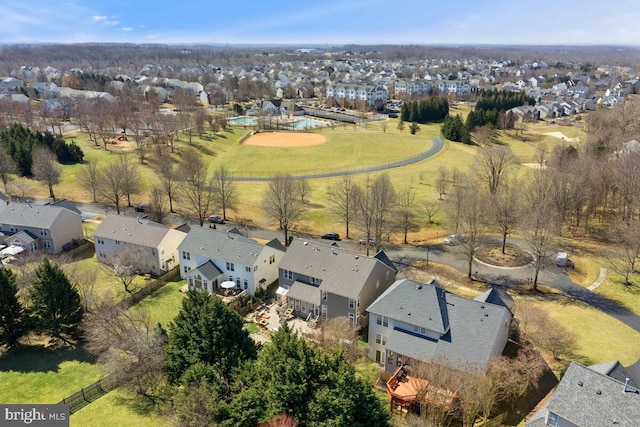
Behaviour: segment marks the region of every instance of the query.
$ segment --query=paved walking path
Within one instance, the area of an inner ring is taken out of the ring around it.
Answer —
[[[606,278],[607,273],[607,269],[602,267],[600,268],[599,277],[588,287],[587,288],[588,290],[593,291],[599,286],[603,283]]]

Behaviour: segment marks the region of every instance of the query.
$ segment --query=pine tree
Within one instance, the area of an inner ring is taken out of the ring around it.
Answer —
[[[36,271],[36,278],[30,290],[30,295],[32,302],[30,310],[35,322],[36,330],[68,343],[69,339],[77,337],[78,328],[84,314],[79,293],[70,282],[64,272],[56,265],[52,265],[46,257]]]
[[[172,384],[177,384],[190,367],[200,362],[213,367],[221,378],[227,381],[231,381],[233,368],[237,367],[245,361],[256,357],[256,348],[247,331],[243,329],[243,323],[239,315],[215,296],[211,296],[206,292],[190,291],[183,301],[181,311],[171,324],[168,342],[166,349],[167,355],[165,366],[169,380]]]
[[[14,346],[18,344],[20,339],[28,330],[27,313],[19,300],[17,295],[18,289],[15,278],[12,272],[5,267],[0,270],[0,345]]]

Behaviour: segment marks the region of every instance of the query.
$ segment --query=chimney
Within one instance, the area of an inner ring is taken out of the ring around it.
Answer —
[[[627,377],[626,379],[625,377],[624,390],[623,388],[623,393],[626,393],[627,391],[627,387],[630,379]]]

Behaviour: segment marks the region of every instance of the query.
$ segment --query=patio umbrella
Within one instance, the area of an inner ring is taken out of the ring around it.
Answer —
[[[231,281],[225,281],[220,284],[220,286],[224,289],[230,289],[236,286],[235,282]]]

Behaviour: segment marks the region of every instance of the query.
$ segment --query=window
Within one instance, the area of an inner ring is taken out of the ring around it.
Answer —
[[[327,311],[327,306],[323,304],[322,306],[321,304],[321,316],[325,319],[327,318],[327,314],[328,310]]]
[[[310,283],[313,285],[318,285],[320,284],[320,280],[313,277],[310,278]]]
[[[354,313],[348,313],[349,325],[354,325],[355,323],[355,317]]]
[[[44,248],[50,249],[52,247],[51,245],[51,241],[47,240],[44,240],[43,243]]]
[[[327,294],[326,290],[321,290],[321,299],[324,301],[328,300],[327,299]]]
[[[379,315],[376,315],[376,323],[385,327],[388,327],[388,317],[383,316]]]
[[[183,254],[183,259],[188,260],[190,260],[190,253],[185,251],[183,251],[182,256]]]
[[[247,272],[251,272],[251,268],[247,266],[246,268],[245,266],[245,271]]]
[[[118,240],[115,241],[116,245],[120,245],[122,243]]]
[[[44,236],[48,235],[48,230],[46,229],[40,229],[40,235]]]
[[[355,307],[355,300],[353,299],[349,299],[349,307],[350,309],[354,309]]]
[[[381,344],[382,340],[382,335],[380,334],[376,334],[375,340],[376,344]]]
[[[547,426],[557,427],[558,425],[559,418],[558,415],[552,412],[549,412],[548,415],[547,422]]]
[[[234,263],[226,262],[226,269],[229,271],[235,271]]]
[[[183,266],[183,272],[186,273],[187,273],[189,269],[188,266]]]
[[[236,283],[239,288],[241,284],[241,279],[239,277],[237,278],[236,279]]]
[[[290,280],[293,280],[293,272],[288,270],[283,270],[283,278]]]
[[[269,264],[273,264],[275,261],[275,255],[271,255],[269,258]]]
[[[258,267],[258,265],[255,265],[253,269],[254,272],[257,271]]]
[[[155,248],[151,248],[151,252],[154,257],[157,253]]]
[[[246,279],[244,279],[243,285],[245,290],[249,289],[248,288],[248,280]]]
[[[234,281],[233,276],[229,276],[229,279],[228,280],[232,282]]]
[[[382,345],[386,345],[386,344],[388,337],[384,335],[382,335]]]
[[[97,237],[99,238],[96,238],[96,242],[99,244],[104,244],[104,240],[100,237]]]

